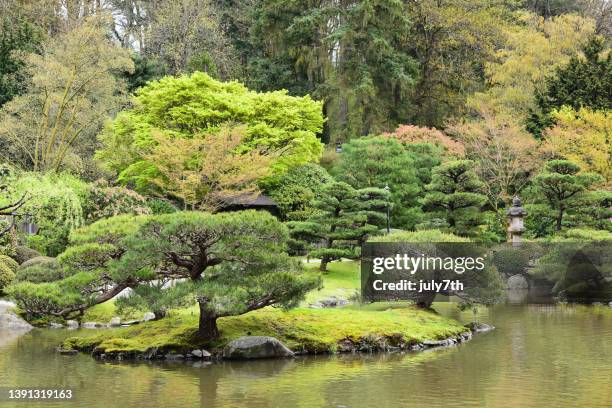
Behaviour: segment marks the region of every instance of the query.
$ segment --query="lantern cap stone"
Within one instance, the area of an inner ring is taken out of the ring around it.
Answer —
[[[515,195],[512,201],[512,205],[506,212],[509,217],[514,217],[518,216],[523,217],[527,215],[527,211],[521,206],[521,201],[519,197]]]

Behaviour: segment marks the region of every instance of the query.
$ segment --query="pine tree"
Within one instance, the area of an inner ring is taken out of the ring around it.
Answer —
[[[552,160],[547,163],[544,170],[533,179],[538,193],[535,197],[544,197],[538,201],[545,201],[551,209],[557,213],[555,220],[555,227],[556,231],[561,231],[563,224],[563,220],[566,213],[575,209],[576,201],[582,194],[586,190],[594,184],[600,182],[604,179],[596,173],[580,173],[581,167],[571,161],[563,160]]]
[[[326,272],[328,263],[343,258],[357,258],[360,253],[359,248],[369,235],[378,230],[385,220],[385,211],[390,202],[388,192],[383,189],[371,188],[356,190],[346,183],[340,182],[334,182],[325,186],[321,194],[321,198],[314,202],[315,213],[306,221],[289,223],[291,237],[299,244],[306,248],[309,257],[321,259],[320,269]]]
[[[469,160],[460,160],[445,163],[433,169],[432,182],[426,187],[429,192],[425,196],[422,202],[425,210],[437,213],[443,217],[450,232],[457,235],[464,236],[472,235],[474,228],[483,223],[480,210],[486,201],[486,196],[482,194],[483,184],[474,171],[474,163]]]

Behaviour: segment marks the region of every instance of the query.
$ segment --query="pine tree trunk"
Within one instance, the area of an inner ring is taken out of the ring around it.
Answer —
[[[216,322],[218,317],[214,311],[209,308],[208,302],[204,301],[199,301],[199,307],[200,311],[198,332],[198,336],[203,339],[211,340],[219,337],[219,331]]]
[[[564,213],[564,209],[560,209],[557,217],[556,224],[556,231],[561,231],[562,227],[562,221]]]
[[[426,309],[431,307],[436,295],[436,292],[432,291],[428,292],[424,292],[417,298],[416,303],[418,307]]]

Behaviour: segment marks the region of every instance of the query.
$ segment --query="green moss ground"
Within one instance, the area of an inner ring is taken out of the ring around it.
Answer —
[[[218,348],[231,340],[244,335],[266,335],[276,337],[293,350],[312,352],[334,352],[346,342],[357,344],[370,344],[374,346],[393,345],[397,343],[416,343],[424,340],[447,338],[466,331],[462,324],[432,312],[418,309],[406,303],[379,303],[368,305],[355,305],[343,308],[313,309],[301,307],[286,311],[270,307],[240,316],[222,318],[218,322],[222,338],[213,344],[196,336],[198,317],[196,308],[176,310],[164,319],[124,328],[93,331],[82,336],[68,339],[64,347],[90,350],[97,346],[108,352],[142,352],[153,347],[168,350],[184,351],[199,347]],[[329,272],[323,275],[324,288],[308,295],[304,305],[334,295],[346,298],[359,287],[359,264],[355,262],[331,263]],[[111,303],[92,308],[87,316],[92,320],[107,321],[113,316],[115,306]],[[317,273],[315,265],[309,265],[310,273]]]

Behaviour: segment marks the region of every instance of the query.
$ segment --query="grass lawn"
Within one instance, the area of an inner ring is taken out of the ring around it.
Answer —
[[[184,351],[199,347],[218,348],[231,340],[244,335],[267,335],[276,337],[295,351],[320,352],[335,352],[346,342],[379,348],[389,345],[417,343],[429,339],[441,339],[456,335],[466,330],[461,324],[430,311],[421,310],[406,303],[380,303],[365,305],[353,305],[341,308],[311,309],[304,306],[319,299],[335,296],[347,298],[359,288],[359,262],[336,262],[329,265],[329,272],[323,275],[324,286],[321,290],[310,293],[302,306],[288,311],[270,307],[239,316],[223,318],[218,321],[222,338],[213,344],[195,336],[198,322],[198,311],[196,307],[176,310],[164,319],[129,327],[88,332],[82,337],[67,339],[65,346],[89,350],[98,346],[109,352],[141,352],[153,347],[169,350]],[[92,320],[107,321],[117,313],[111,302],[92,308],[85,316]],[[308,264],[309,273],[319,273],[316,264]]]

